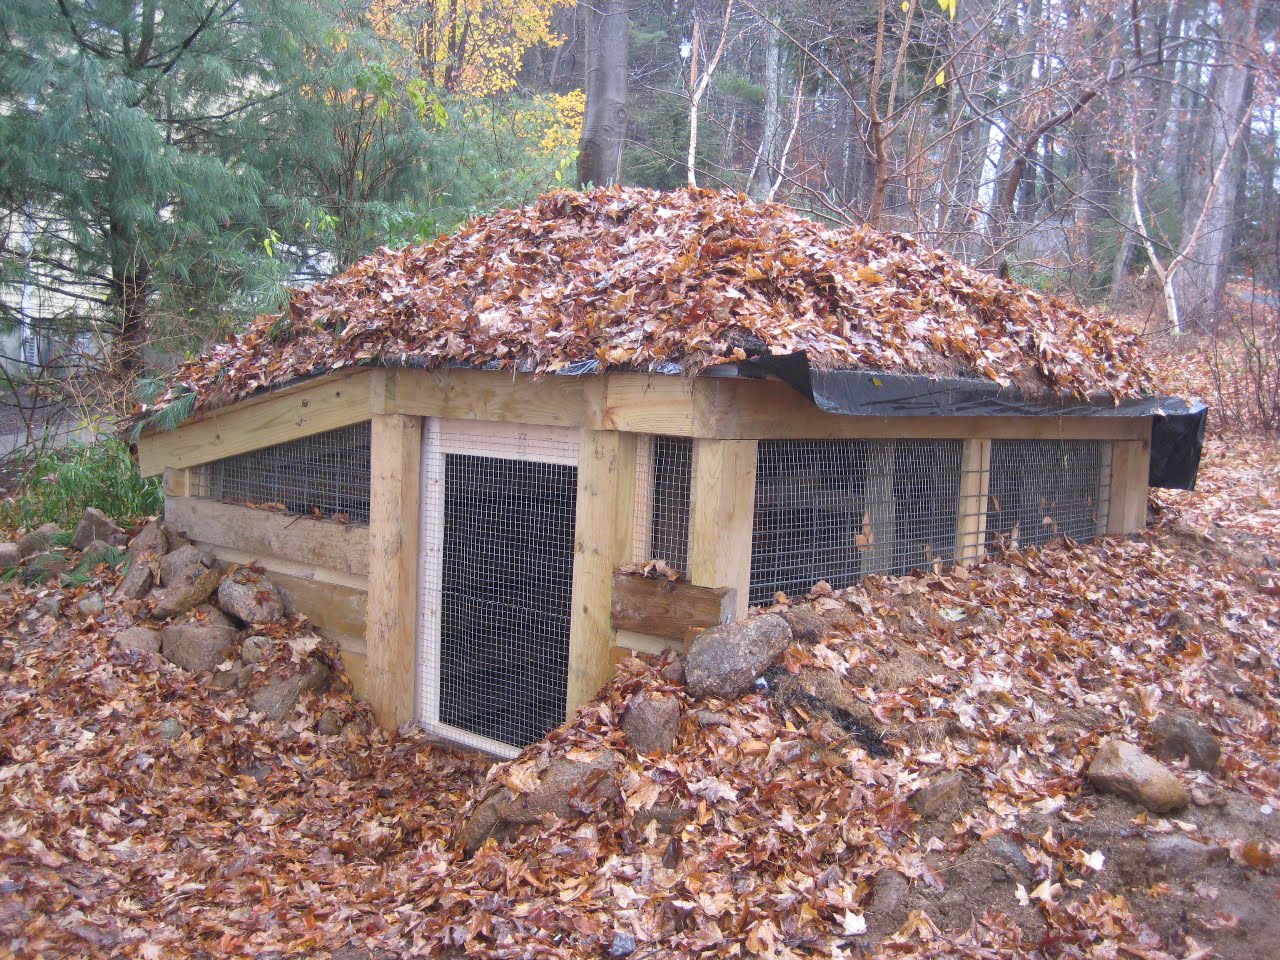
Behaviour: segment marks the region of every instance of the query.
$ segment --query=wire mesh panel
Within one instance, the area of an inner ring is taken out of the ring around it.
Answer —
[[[654,436],[641,438],[638,453],[633,559],[640,561],[660,559],[676,570],[687,573],[693,444],[690,438]]]
[[[524,432],[506,425],[430,421],[424,450],[424,567],[422,592],[423,660],[420,695],[422,721],[453,739],[505,756],[535,741],[564,720],[567,689],[577,483],[577,438],[567,431]]]
[[[952,440],[772,440],[759,443],[755,495],[749,599],[752,604],[771,602],[775,593],[804,594],[820,579],[838,589],[854,584],[867,573],[901,573],[954,556],[963,443]]]
[[[1105,530],[1109,500],[1109,470],[1106,463],[1108,444],[1100,440],[1000,440],[992,442],[987,524],[987,542],[990,547],[1003,543],[1020,547],[1038,546],[1063,534],[1078,540],[1089,540]]]
[[[211,462],[192,470],[193,496],[260,507],[272,507],[292,513],[364,524],[369,523],[371,446],[370,421]]]

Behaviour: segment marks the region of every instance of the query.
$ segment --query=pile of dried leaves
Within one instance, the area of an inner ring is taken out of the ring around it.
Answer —
[[[556,372],[585,360],[604,369],[654,370],[672,363],[687,372],[758,356],[806,353],[816,366],[982,377],[1040,394],[1047,390],[1134,397],[1152,386],[1135,337],[1112,322],[975,270],[910,239],[865,228],[830,229],[778,204],[754,204],[738,194],[688,190],[668,192],[616,187],[585,193],[557,191],[524,208],[479,218],[428,245],[372,254],[341,275],[295,295],[286,315],[265,317],[179,369],[169,398],[193,389],[199,409],[215,407],[303,376],[358,364],[442,366],[449,363],[532,372]]]
[[[358,717],[359,704],[306,700],[295,724],[262,724],[236,695],[216,693],[170,665],[149,666],[109,648],[110,635],[131,623],[128,606],[109,605],[103,615],[51,617],[41,591],[8,586],[0,599],[0,928],[14,956],[248,956],[647,957],[1180,957],[1264,957],[1280,935],[1275,864],[1280,848],[1280,610],[1268,558],[1272,531],[1250,531],[1252,546],[1231,546],[1229,504],[1206,534],[1167,521],[1144,536],[998,557],[975,569],[868,582],[865,587],[809,598],[826,627],[820,639],[790,648],[783,673],[818,668],[840,672],[884,740],[874,748],[782,703],[775,686],[732,701],[697,701],[653,667],[632,660],[602,697],[515,762],[494,767],[411,736],[385,736],[358,722],[321,737],[314,720],[323,709]],[[1145,744],[1153,717],[1171,705],[1193,710],[1223,746],[1219,772],[1178,771],[1193,805],[1165,819],[1088,787],[1081,774],[1100,741],[1114,736]],[[456,848],[458,819],[486,779],[526,790],[548,757],[595,756],[604,748],[623,756],[620,807],[581,802],[579,818],[530,827],[465,859]],[[674,751],[637,756],[619,728],[623,704],[640,690],[679,700],[684,716]]]

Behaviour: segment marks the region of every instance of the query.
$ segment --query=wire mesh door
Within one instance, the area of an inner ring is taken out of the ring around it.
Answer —
[[[424,440],[424,478],[420,717],[425,726],[453,740],[508,757],[563,722],[566,702],[577,483],[577,440],[575,432],[497,424],[431,420]]]

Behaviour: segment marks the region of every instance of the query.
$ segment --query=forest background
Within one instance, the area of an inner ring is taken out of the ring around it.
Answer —
[[[1280,425],[1280,354],[1275,327],[1280,281],[1280,4],[1256,0],[603,0],[11,0],[0,8],[0,327],[6,383],[14,399],[68,390],[67,370],[95,370],[95,389],[128,406],[140,381],[256,314],[281,308],[289,288],[344,269],[374,247],[429,240],[477,214],[524,202],[553,187],[616,182],[669,189],[692,184],[786,202],[832,224],[862,223],[912,234],[965,260],[1032,286],[1135,317],[1148,333],[1186,332],[1213,345],[1203,356],[1222,397],[1263,428]]]

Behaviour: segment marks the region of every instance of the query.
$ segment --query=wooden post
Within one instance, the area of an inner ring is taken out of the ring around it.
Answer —
[[[1150,463],[1150,439],[1127,441],[1114,441],[1112,447],[1109,493],[1110,497],[1107,532],[1113,534],[1126,534],[1142,529],[1146,523],[1146,512]]]
[[[415,716],[416,664],[422,440],[423,418],[393,414],[375,414],[372,418],[372,455],[369,545],[369,585],[367,619],[367,687],[369,700],[380,725],[391,729]]]
[[[566,716],[594,697],[615,672],[612,651],[617,639],[612,622],[612,598],[613,578],[616,568],[630,559],[635,493],[637,435],[587,429],[580,432],[573,578]]]
[[[972,562],[982,557],[986,549],[986,534],[992,443],[990,439],[969,439],[964,441],[962,453],[955,552],[956,562]]]
[[[689,580],[696,585],[712,587],[730,587],[736,591],[735,616],[741,619],[748,611],[757,451],[757,442],[753,440],[694,439],[690,512]]]
[[[163,470],[162,488],[165,498],[191,496],[190,489],[191,485],[189,469],[166,467]]]

